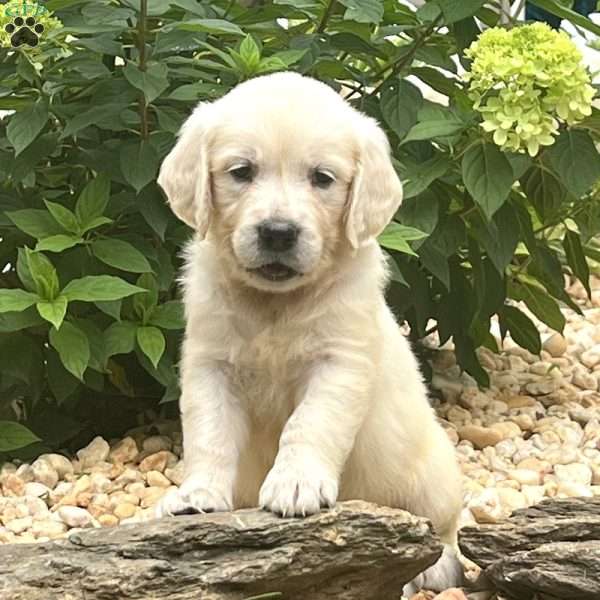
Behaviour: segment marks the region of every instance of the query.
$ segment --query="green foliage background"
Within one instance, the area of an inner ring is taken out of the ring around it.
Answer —
[[[180,248],[191,232],[170,213],[155,182],[160,163],[173,144],[177,130],[196,102],[217,98],[246,77],[290,68],[340,86],[355,105],[378,119],[387,131],[405,187],[405,200],[396,220],[380,240],[393,259],[394,275],[388,298],[398,314],[409,320],[414,338],[425,336],[428,319],[435,319],[442,342],[453,337],[460,364],[484,385],[488,380],[474,353],[479,345],[496,346],[489,332],[490,317],[498,313],[502,329],[533,353],[541,349],[536,327],[510,300],[524,300],[533,313],[558,331],[565,325],[559,304],[578,308],[565,293],[563,272],[570,271],[588,287],[589,270],[585,256],[600,257],[592,237],[600,231],[600,204],[591,189],[600,176],[600,157],[595,145],[600,135],[600,112],[561,134],[557,142],[535,158],[503,153],[484,135],[450,55],[457,53],[467,67],[463,52],[480,32],[474,17],[492,27],[499,17],[479,0],[431,0],[416,13],[389,0],[278,0],[259,2],[184,0],[50,0],[44,4],[64,25],[47,29],[38,48],[0,48],[0,110],[17,111],[0,119],[0,452],[33,454],[47,448],[77,447],[95,433],[113,435],[165,412],[175,414],[178,394],[176,364],[183,322],[176,284]],[[405,76],[412,75],[451,99],[448,109],[427,100]],[[553,0],[538,3],[597,32],[598,28]]]

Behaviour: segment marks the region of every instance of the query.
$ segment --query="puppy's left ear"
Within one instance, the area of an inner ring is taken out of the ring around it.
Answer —
[[[392,165],[389,144],[384,133],[373,119],[364,118],[359,134],[361,138],[361,147],[358,159],[357,171],[350,190],[350,195],[346,218],[346,236],[353,248],[359,248],[380,234],[392,218],[402,201],[402,185]]]
[[[200,104],[194,111],[181,128],[176,145],[163,161],[158,178],[158,183],[166,194],[169,204],[176,216],[196,230],[201,239],[205,237],[210,223],[211,213],[210,180],[208,158],[207,136],[210,128],[210,104]]]

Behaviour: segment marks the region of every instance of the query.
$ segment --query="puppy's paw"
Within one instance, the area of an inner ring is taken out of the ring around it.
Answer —
[[[444,545],[444,549],[442,555],[435,564],[418,575],[410,582],[404,586],[403,596],[411,597],[422,589],[432,590],[436,592],[440,592],[449,588],[461,587],[465,582],[464,571],[455,550],[448,545]]]
[[[231,491],[215,482],[217,478],[211,478],[210,481],[200,475],[192,475],[185,480],[179,489],[171,491],[164,495],[155,508],[156,518],[185,514],[230,511],[233,507]]]
[[[324,469],[299,467],[292,464],[284,464],[278,465],[277,461],[262,485],[259,496],[259,503],[262,508],[284,517],[305,516],[317,513],[324,507],[331,507],[335,505],[338,493],[338,484],[336,479],[331,477]]]

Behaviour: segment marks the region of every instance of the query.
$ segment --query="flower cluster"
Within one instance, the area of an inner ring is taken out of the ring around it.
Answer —
[[[545,23],[534,23],[510,29],[492,28],[481,34],[465,53],[472,61],[470,70],[465,76],[469,84],[469,95],[474,103],[474,108],[483,115],[482,127],[486,131],[492,133],[494,142],[504,150],[515,152],[527,152],[533,157],[539,152],[540,146],[553,145],[560,123],[573,124],[591,114],[591,104],[595,91],[590,84],[590,77],[582,62],[582,55],[567,34],[553,30]]]

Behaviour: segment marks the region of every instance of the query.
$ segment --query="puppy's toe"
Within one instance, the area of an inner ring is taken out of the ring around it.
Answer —
[[[211,490],[203,488],[193,490],[188,493],[183,493],[183,498],[187,505],[199,512],[205,513],[214,512],[228,511],[232,510],[232,504],[217,490]]]
[[[259,502],[261,507],[284,517],[306,516],[320,512],[321,508],[334,506],[337,498],[338,490],[338,485],[336,480],[323,474],[320,478],[317,474],[310,474],[292,469],[278,469],[274,468],[267,477],[260,491]]]
[[[179,489],[173,490],[165,494],[155,509],[155,513],[158,518],[168,516],[225,511],[232,511],[232,503],[225,489],[220,489],[218,485],[209,487],[202,477],[196,476],[191,476],[184,481]]]
[[[439,592],[450,588],[461,587],[464,583],[464,572],[455,550],[449,546],[445,545],[442,555],[436,563],[426,570],[415,577],[412,581],[405,585],[403,592],[404,596],[410,597],[421,589],[425,589]]]
[[[156,518],[161,518],[169,516],[173,516],[179,514],[189,514],[190,507],[186,503],[181,496],[180,491],[173,489],[165,494],[156,505],[155,510],[155,514]]]

